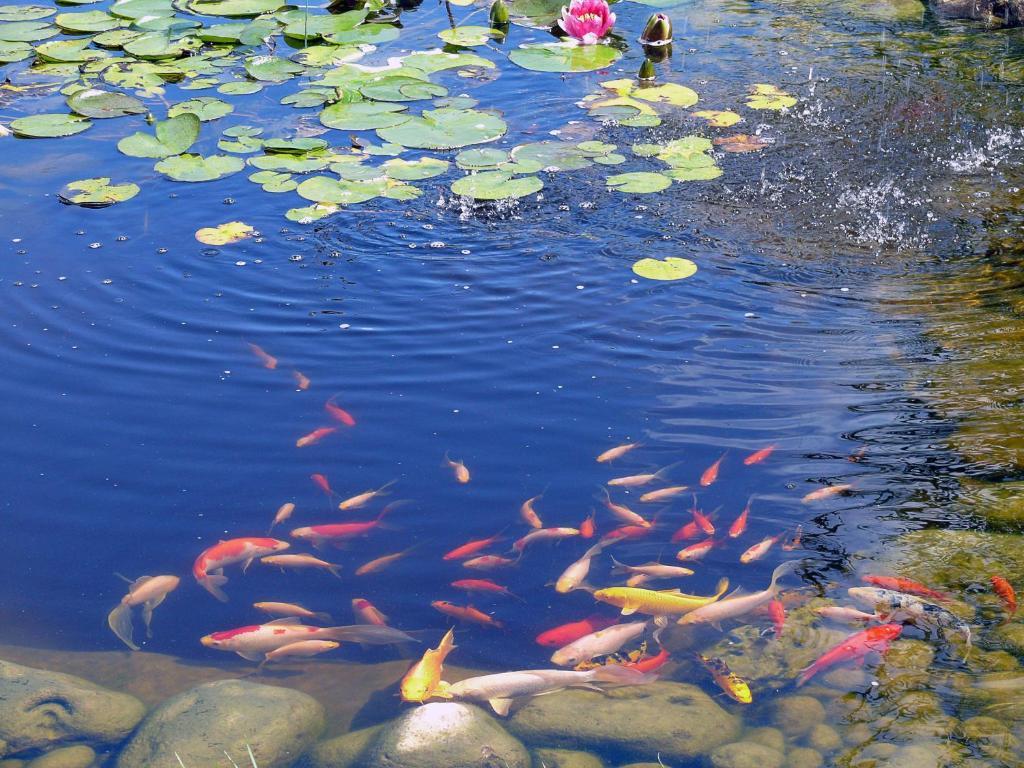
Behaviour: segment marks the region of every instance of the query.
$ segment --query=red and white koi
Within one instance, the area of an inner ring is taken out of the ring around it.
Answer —
[[[236,653],[243,658],[253,661],[263,661],[268,653],[296,642],[310,640],[332,640],[340,643],[349,642],[368,644],[391,644],[405,642],[415,642],[414,638],[401,631],[388,627],[361,625],[330,627],[315,627],[302,624],[297,618],[282,618],[263,624],[246,626],[230,630],[214,632],[201,638],[202,645],[212,649]]]
[[[227,602],[227,595],[220,589],[229,580],[223,574],[223,568],[236,563],[244,563],[243,573],[254,559],[290,548],[289,542],[265,537],[245,537],[221,541],[200,553],[193,565],[193,575],[197,582],[220,601]]]
[[[520,511],[520,515],[523,521],[532,528],[537,529],[543,528],[543,524],[533,505],[538,500],[543,497],[541,494],[528,499],[521,504]]]
[[[353,613],[358,620],[366,624],[377,626],[388,626],[388,617],[379,610],[369,601],[363,598],[356,598],[351,600],[351,605]]]
[[[688,546],[677,552],[676,559],[683,562],[690,562],[703,559],[718,543],[713,539],[708,539]]]
[[[463,567],[476,570],[491,570],[508,567],[515,565],[519,562],[518,558],[514,559],[496,555],[483,555],[463,560]]]
[[[867,628],[848,637],[821,656],[801,673],[796,682],[797,687],[802,686],[820,671],[842,663],[853,661],[862,662],[871,652],[885,653],[891,644],[902,633],[902,625],[893,623]]]
[[[748,548],[740,557],[740,563],[747,564],[757,561],[764,557],[773,546],[782,538],[782,534],[766,537],[761,541]]]

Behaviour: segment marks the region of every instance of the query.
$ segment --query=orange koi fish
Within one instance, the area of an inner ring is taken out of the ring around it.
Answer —
[[[518,564],[519,559],[512,559],[496,555],[481,555],[483,556],[474,557],[463,561],[463,567],[478,570],[492,570],[496,568],[507,567]]]
[[[658,655],[644,657],[637,660],[623,663],[622,666],[645,673],[650,673],[655,671],[666,664],[670,659],[670,655],[666,649],[660,648]]]
[[[668,487],[648,492],[641,495],[639,501],[647,503],[652,503],[659,502],[674,498],[679,495],[688,490],[688,486],[682,485]]]
[[[453,629],[449,629],[442,639],[437,648],[426,650],[421,659],[413,664],[402,679],[400,686],[400,694],[403,701],[414,703],[421,703],[433,697],[451,698],[447,691],[448,685],[442,678],[444,661],[455,647]]]
[[[608,541],[620,539],[635,539],[644,537],[649,535],[655,530],[649,522],[647,525],[627,525],[621,526],[610,531],[601,538],[601,541]]]
[[[990,579],[994,591],[1003,601],[1009,615],[1007,620],[1015,615],[1018,606],[1015,591],[1012,585],[1004,578],[1000,576],[994,575]]]
[[[309,378],[299,371],[293,371],[293,376],[296,382],[297,388],[304,391],[309,389],[311,382]]]
[[[444,459],[446,464],[453,470],[456,482],[463,484],[469,483],[471,478],[470,472],[463,461],[457,461],[450,459],[446,451]]]
[[[802,503],[809,503],[827,499],[846,492],[852,490],[853,484],[838,484],[840,485],[828,486],[817,489],[806,494],[802,499]]]
[[[320,548],[327,542],[336,545],[348,539],[363,536],[380,526],[387,509],[385,509],[374,520],[358,522],[309,526],[294,529],[290,533],[290,537],[311,542],[315,547]]]
[[[694,498],[694,505],[690,510],[693,517],[694,521],[703,533],[709,536],[713,536],[716,530],[711,520],[698,509],[696,505],[696,498]]]
[[[686,547],[677,553],[676,559],[683,562],[700,560],[706,556],[716,545],[715,539],[709,539]]]
[[[478,624],[494,628],[503,628],[503,624],[491,616],[480,611],[470,605],[466,606],[459,606],[446,601],[432,601],[431,606],[440,612],[444,614],[459,620]]]
[[[296,447],[301,448],[316,444],[324,438],[337,431],[335,427],[320,427],[301,437],[296,442]]]
[[[741,513],[730,526],[728,533],[729,538],[738,538],[746,531],[752,499],[752,496],[748,501],[745,507]]]
[[[223,574],[223,567],[240,562],[244,563],[243,572],[254,559],[289,548],[290,543],[276,539],[263,537],[245,537],[222,541],[204,550],[196,559],[193,566],[193,575],[197,582],[220,601],[227,602],[228,598],[220,588],[228,579]]]
[[[781,539],[782,534],[767,537],[761,541],[747,549],[740,557],[740,563],[747,564],[759,560]]]
[[[310,474],[310,478],[317,486],[322,491],[329,497],[333,495],[334,493],[329,484],[328,480],[325,475],[318,473]]]
[[[541,498],[543,495],[537,495],[526,500],[520,507],[520,516],[526,524],[535,529],[539,529],[543,527],[543,523],[533,507],[534,502]]]
[[[253,607],[271,616],[303,618],[323,622],[325,623],[330,621],[331,617],[328,613],[322,612],[314,612],[299,605],[291,603],[279,602],[255,602]]]
[[[489,547],[502,540],[502,534],[500,533],[484,539],[470,541],[450,551],[443,556],[443,560],[456,560],[468,558]]]
[[[729,669],[725,661],[719,658],[707,657],[701,654],[697,654],[697,658],[710,674],[720,689],[737,702],[749,705],[752,701],[752,695],[748,684]]]
[[[581,538],[585,539],[589,539],[594,537],[596,533],[596,528],[594,514],[593,511],[585,520],[580,523],[579,530]]]
[[[283,555],[272,555],[261,558],[259,562],[283,568],[321,568],[328,571],[337,578],[341,578],[340,573],[340,566],[325,561],[308,554],[285,554]]]
[[[290,502],[281,505],[277,511],[268,531],[272,530],[277,525],[289,519],[291,516],[295,508],[295,504]]]
[[[703,472],[699,481],[701,486],[707,487],[714,483],[718,478],[720,466],[725,457],[724,452],[723,455]]]
[[[802,525],[797,525],[792,540],[787,540],[783,543],[782,548],[785,551],[791,551],[800,548],[802,539]]]
[[[677,543],[681,541],[695,539],[700,535],[700,529],[695,519],[681,526],[672,536],[671,543]]]
[[[339,422],[347,426],[351,427],[355,426],[356,421],[350,413],[336,405],[331,401],[327,401],[324,407],[329,416]]]
[[[385,555],[374,559],[358,567],[355,572],[355,576],[361,576],[378,572],[393,563],[407,555],[413,548],[409,548],[401,552]]]
[[[872,575],[863,575],[862,581],[869,584],[889,590],[928,598],[940,601],[947,601],[951,598],[948,594],[933,589],[913,580],[901,577],[891,577]]]
[[[521,553],[525,550],[526,546],[535,541],[550,540],[557,540],[580,535],[580,531],[576,528],[558,527],[552,528],[544,528],[532,531],[514,542],[512,548],[514,552]]]
[[[477,592],[484,593],[499,594],[522,600],[518,596],[508,590],[508,588],[498,584],[488,579],[462,579],[451,582],[452,587],[469,592]]]
[[[542,632],[535,638],[535,642],[542,646],[560,648],[581,638],[611,626],[617,623],[618,618],[594,615],[581,620],[567,623]]]
[[[362,598],[356,598],[351,601],[351,606],[354,614],[358,620],[366,624],[378,626],[387,626],[388,622],[388,618],[369,601]]]
[[[397,481],[392,480],[377,489],[364,492],[340,502],[338,506],[339,510],[346,511],[361,508],[378,496],[385,495],[386,489]]]
[[[650,527],[651,523],[641,516],[624,505],[613,503],[606,488],[602,487],[605,498],[604,503],[605,507],[621,522],[627,525],[635,525],[645,527]]]
[[[862,662],[872,652],[885,653],[893,641],[900,636],[903,628],[901,624],[890,623],[866,629],[849,636],[824,654],[802,672],[795,683],[797,687],[802,686],[820,671],[844,662],[853,661]]]
[[[781,638],[783,633],[786,617],[785,605],[779,599],[773,599],[768,606],[768,613],[773,625],[776,638]]]
[[[274,357],[265,352],[262,348],[255,344],[249,343],[248,345],[253,354],[260,360],[264,368],[271,370],[276,369],[278,362],[277,358]]]
[[[775,450],[776,446],[772,444],[753,453],[744,458],[743,463],[748,466],[756,464],[761,462],[768,458]]]
[[[597,462],[602,463],[610,462],[622,456],[641,445],[640,443],[627,443],[609,449],[601,453],[596,459]]]

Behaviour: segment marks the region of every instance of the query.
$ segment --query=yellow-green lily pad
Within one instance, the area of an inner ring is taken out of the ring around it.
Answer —
[[[59,199],[65,203],[91,208],[97,208],[106,207],[132,198],[138,194],[139,188],[135,183],[110,184],[110,177],[102,177],[69,182],[59,193]]]
[[[453,182],[451,188],[453,193],[479,200],[495,200],[520,198],[540,191],[544,185],[542,180],[536,176],[527,176],[515,177],[500,170],[473,173]]]
[[[232,221],[213,227],[205,227],[195,231],[195,239],[206,245],[222,246],[255,236],[256,231],[253,227],[240,221]]]
[[[642,194],[653,193],[662,191],[671,185],[671,180],[661,173],[647,172],[632,172],[606,177],[606,184],[608,188],[620,192]]]
[[[750,109],[765,110],[774,110],[779,111],[793,107],[797,102],[797,98],[770,84],[753,84],[752,93],[747,99],[746,104]]]
[[[676,257],[668,257],[663,260],[651,258],[644,258],[637,261],[632,265],[632,271],[638,276],[653,280],[664,281],[670,281],[683,279],[693,276],[697,271],[697,266],[692,260]]]

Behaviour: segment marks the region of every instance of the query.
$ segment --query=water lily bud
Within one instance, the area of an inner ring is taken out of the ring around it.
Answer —
[[[656,75],[654,64],[650,59],[645,59],[639,70],[638,77],[639,81],[649,81],[655,79]]]
[[[655,46],[666,45],[672,41],[672,24],[670,19],[665,13],[656,13],[651,15],[640,37],[640,42],[644,45]]]
[[[489,12],[489,18],[492,25],[505,25],[509,23],[510,17],[508,8],[502,0],[494,0]]]

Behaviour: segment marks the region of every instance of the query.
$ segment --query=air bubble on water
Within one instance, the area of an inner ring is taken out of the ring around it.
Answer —
[[[209,257],[214,257],[220,253],[219,249],[213,248],[205,248],[200,250],[200,254]]]
[[[14,286],[19,287],[23,286],[23,282],[21,281],[14,281],[13,284]]]
[[[112,284],[112,279],[107,278],[109,279],[103,279],[101,284],[108,285]]]
[[[590,209],[594,207],[595,203],[591,201],[585,201],[580,204],[580,208],[586,209]]]
[[[462,255],[469,255],[471,254],[471,250],[469,249],[462,249],[461,252]]]
[[[559,211],[568,211],[570,210],[570,206],[565,204],[561,204],[557,207]]]
[[[300,262],[303,260],[303,256],[299,254],[291,254],[293,255],[289,256],[289,260],[293,262]]]
[[[261,237],[257,237],[253,239],[254,244],[255,243],[261,243],[265,242],[265,238]]]
[[[235,204],[236,201],[232,198],[228,197],[223,200],[224,205],[231,205]]]
[[[27,249],[19,249],[17,252],[18,255],[24,255],[28,253]]]
[[[253,263],[256,264],[263,264],[262,259],[254,259]]]
[[[751,312],[747,312],[743,314],[745,318],[754,318],[758,316],[755,313]]]
[[[235,265],[241,267],[241,266],[245,266],[248,262],[241,260],[235,262]]]
[[[429,223],[426,223],[422,225],[422,229],[428,230],[430,230],[434,229],[434,225]]]
[[[83,236],[87,233],[83,230],[79,230],[74,233],[79,236]]]
[[[92,249],[98,249],[98,248],[102,247],[102,244],[98,242],[94,242],[89,244],[89,248]]]
[[[128,236],[124,235],[119,235],[115,238],[117,242],[124,242],[128,240]]]
[[[68,279],[67,277],[62,275],[58,277],[58,281],[65,281]]]
[[[841,287],[839,290],[842,292],[849,292],[850,289],[847,287]]]
[[[580,284],[581,285],[577,285],[576,288],[578,290],[582,290],[586,287],[584,285]]]
[[[434,248],[444,248],[446,244],[442,241],[432,241],[429,245],[429,247]]]
[[[418,246],[414,243],[409,243],[408,246],[411,249],[416,249],[417,247]]]
[[[346,323],[341,323],[343,324],[339,324],[339,329],[348,329],[351,327],[350,324]]]

